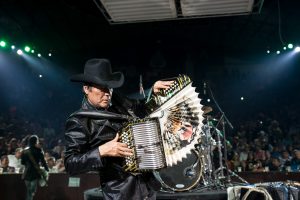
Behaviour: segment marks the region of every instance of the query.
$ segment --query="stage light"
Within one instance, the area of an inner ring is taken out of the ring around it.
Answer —
[[[1,42],[0,40],[0,45],[1,47],[5,47],[6,46],[6,42],[2,40]]]
[[[242,102],[244,99],[244,97],[239,98],[241,99]]]
[[[300,52],[300,47],[298,46],[296,47],[295,48],[295,52]]]
[[[207,99],[207,102],[210,102],[210,99]]]
[[[288,49],[284,46],[283,49],[284,50]]]
[[[293,44],[289,43],[291,44],[288,44],[288,48],[291,49],[293,48]]]
[[[19,49],[20,46],[17,44],[10,44],[10,42],[6,42],[3,38],[0,38],[0,48],[9,48],[14,51],[20,50],[18,54],[20,55],[26,53],[33,53],[31,54],[37,53],[36,50],[32,49],[30,46],[26,45],[25,45]],[[52,53],[53,52],[49,52],[48,55],[49,56],[53,56]],[[40,53],[36,56],[41,57],[42,57],[41,53]],[[48,50],[50,51],[52,50]]]
[[[18,49],[17,52],[18,55],[22,55],[23,53],[24,52],[20,49]]]
[[[27,52],[30,52],[30,47],[29,46],[25,46],[24,50]]]
[[[267,50],[267,54],[271,53],[270,52],[270,50]]]
[[[40,78],[44,77],[40,74],[39,77]]]
[[[278,50],[277,49],[276,54],[280,54],[280,51]]]

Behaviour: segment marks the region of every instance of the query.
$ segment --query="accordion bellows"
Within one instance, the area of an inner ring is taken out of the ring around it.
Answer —
[[[149,102],[149,106],[152,107],[152,112],[146,119],[139,119],[129,123],[122,131],[121,136],[121,142],[126,143],[129,147],[134,149],[134,156],[126,157],[126,161],[124,167],[126,171],[137,171],[154,170],[175,165],[183,159],[187,157],[199,142],[203,123],[202,108],[198,94],[195,90],[189,77],[181,74],[179,77],[175,78],[172,86],[167,90],[163,90],[160,95],[153,96]]]

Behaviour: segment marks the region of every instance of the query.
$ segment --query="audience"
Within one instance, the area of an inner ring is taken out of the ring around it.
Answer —
[[[266,171],[300,171],[300,130],[296,123],[289,123],[291,126],[283,128],[281,124],[286,122],[276,116],[276,120],[266,114],[259,113],[257,116],[252,117],[252,120],[244,121],[240,124],[238,129],[228,134],[227,137],[231,144],[228,153],[228,162],[230,169],[236,171],[251,171],[255,172]],[[63,161],[64,154],[63,131],[55,129],[50,126],[51,123],[47,123],[45,128],[41,127],[38,121],[33,121],[28,123],[27,119],[18,118],[14,116],[12,119],[0,116],[0,131],[4,134],[0,139],[1,168],[3,168],[3,173],[10,172],[22,172],[23,167],[20,163],[20,156],[29,136],[39,130],[45,130],[40,133],[40,137],[44,136],[46,138],[41,138],[41,145],[45,153],[45,159],[47,162],[51,173],[60,173],[65,172]],[[295,118],[296,113],[293,111],[293,118]],[[20,126],[21,128],[16,128]]]
[[[56,167],[55,166],[55,158],[54,157],[50,157],[46,159],[46,162],[49,169],[49,173],[57,173],[58,172]]]
[[[20,148],[16,148],[15,153],[13,154],[8,155],[9,162],[9,166],[14,168],[16,173],[18,173],[23,172],[24,168],[24,167],[21,163],[21,159],[22,151],[23,149],[19,147]]]
[[[10,167],[9,164],[9,160],[7,155],[3,155],[2,157],[1,155],[1,161],[0,165],[2,173],[11,173],[15,172],[15,168],[14,167]]]
[[[237,171],[238,167],[241,167],[243,171],[291,171],[296,172],[300,171],[300,128],[297,123],[291,123],[291,119],[286,118],[286,113],[281,119],[277,113],[275,116],[259,113],[258,115],[254,116],[249,120],[242,123],[237,131],[229,134],[228,136],[233,148],[229,149],[229,154],[235,154],[235,156],[229,158],[228,162],[241,163],[237,166],[235,163],[233,170]],[[300,115],[295,113],[296,110],[290,110],[293,114],[293,118],[300,118]],[[296,105],[291,105],[291,108],[295,109]],[[278,114],[282,111],[278,110]],[[237,154],[239,159],[237,161]],[[287,115],[289,115],[288,111]],[[289,124],[289,126],[285,125]]]
[[[251,171],[255,172],[264,171],[300,171],[300,122],[299,97],[295,97],[292,102],[290,97],[286,96],[280,102],[277,98],[269,99],[265,105],[266,109],[261,109],[264,105],[259,106],[254,102],[248,104],[249,110],[242,110],[247,117],[242,118],[238,115],[229,117],[235,128],[232,130],[226,127],[226,135],[229,143],[228,148],[228,165],[232,171]],[[33,103],[26,104],[28,110],[23,110],[27,100],[20,102],[25,104],[15,105],[0,104],[2,107],[0,115],[0,145],[1,167],[4,173],[13,171],[22,172],[23,167],[19,161],[22,151],[26,146],[28,138],[34,134],[40,136],[40,144],[44,151],[46,160],[52,173],[60,173],[65,172],[63,160],[64,160],[64,123],[71,106],[69,102],[70,96],[61,96],[60,98],[54,98],[51,96],[41,97],[44,103],[41,107],[48,115],[40,116],[31,111],[35,108]],[[29,87],[25,87],[20,91],[10,94],[30,96],[33,95],[33,90]],[[218,113],[211,114],[218,121]],[[213,127],[218,129],[222,133],[222,127]],[[220,88],[214,87],[215,91],[221,90]],[[215,121],[211,123],[215,125],[219,122]],[[54,109],[53,112],[46,112],[52,109]],[[45,106],[49,100],[49,106]],[[52,94],[60,94],[58,93],[52,92]],[[283,102],[287,102],[282,107]],[[54,99],[59,100],[53,102]],[[232,80],[232,77],[227,78]]]
[[[22,154],[22,150],[25,148],[28,143],[28,139],[31,135],[36,134],[40,137],[40,144],[41,148],[45,151],[45,159],[48,163],[49,167],[51,173],[64,173],[65,171],[63,161],[64,148],[63,139],[64,138],[63,134],[57,135],[56,131],[64,132],[62,129],[56,130],[48,125],[51,123],[46,123],[47,127],[43,129],[40,123],[39,124],[40,119],[29,121],[26,117],[22,118],[22,115],[10,115],[9,113],[5,116],[0,114],[0,134],[2,135],[0,138],[0,146],[1,166],[0,166],[2,173],[23,173],[24,169],[24,165],[21,165],[20,158]],[[42,138],[44,136],[48,139]],[[44,132],[40,130],[46,130]]]

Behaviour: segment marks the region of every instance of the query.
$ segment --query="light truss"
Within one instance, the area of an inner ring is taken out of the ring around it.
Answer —
[[[245,14],[249,14],[252,12],[254,4],[254,0],[182,0],[180,1],[181,5],[182,15],[187,17],[194,16],[206,16],[215,15],[213,16],[220,15],[228,15]]]
[[[240,15],[243,15],[255,13],[259,13],[262,7],[264,0],[93,0],[110,23],[127,23],[146,22],[153,21],[174,20],[194,18]]]
[[[100,0],[102,6],[105,10],[107,12],[109,21],[118,23],[119,22],[145,21],[170,19],[174,19],[177,17],[176,8],[174,0]]]

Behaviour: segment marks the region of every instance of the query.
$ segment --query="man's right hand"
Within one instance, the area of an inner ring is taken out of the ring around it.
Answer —
[[[119,142],[118,143],[119,136],[118,132],[116,136],[113,140],[112,140],[100,146],[99,147],[100,156],[103,157],[107,156],[116,157],[121,157],[132,156],[133,154],[133,150],[129,148],[128,148],[127,144]]]

